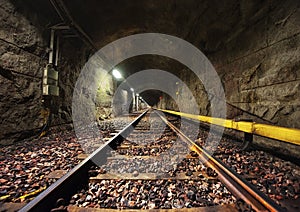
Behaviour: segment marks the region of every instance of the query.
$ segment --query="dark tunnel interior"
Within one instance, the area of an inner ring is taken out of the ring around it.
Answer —
[[[86,159],[97,147],[107,164],[99,169],[91,170],[84,176],[97,177],[87,179],[92,187],[102,173],[101,186],[97,185],[84,194],[69,195],[66,199],[67,205],[60,205],[66,211],[76,206],[89,206],[112,209],[179,209],[193,207],[213,207],[208,210],[235,211],[249,210],[251,201],[233,195],[218,180],[223,178],[200,162],[200,151],[196,146],[203,146],[224,164],[229,164],[233,170],[277,204],[295,211],[299,210],[300,184],[300,172],[299,168],[300,148],[300,0],[184,0],[28,0],[0,0],[0,211],[6,211],[6,203],[10,203],[19,209],[52,184],[65,173]],[[164,179],[148,182],[150,190],[143,185],[144,181],[158,177],[153,172],[161,169],[161,162],[149,162],[151,171],[145,169],[140,172],[131,166],[162,155],[163,151],[172,147],[172,159],[169,163],[168,175],[158,175]],[[121,166],[120,170],[129,171],[126,180],[119,182],[106,169],[108,163],[122,165],[126,158],[135,162]],[[119,135],[128,133],[127,125],[133,122],[139,133],[122,140]],[[185,144],[177,145],[178,138],[189,138],[188,152],[180,153]],[[186,120],[188,136],[184,136],[174,129],[182,127],[181,120]],[[151,128],[156,129],[162,127],[160,136],[145,131]],[[160,113],[165,115],[169,125],[157,121]],[[174,167],[179,155],[186,155],[185,160]],[[143,115],[145,111],[150,112],[138,122],[133,119]],[[139,177],[145,177],[140,184],[132,183]],[[123,161],[114,162],[118,153]],[[142,137],[142,143],[135,142],[137,137]],[[213,141],[216,149],[206,144]],[[105,148],[96,142],[105,142]],[[254,207],[258,211],[265,206]],[[189,183],[178,183],[182,179]],[[237,205],[244,208],[232,208]],[[166,190],[159,192],[160,187]]]

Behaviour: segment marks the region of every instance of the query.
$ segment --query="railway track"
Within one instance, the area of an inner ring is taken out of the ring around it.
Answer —
[[[218,159],[212,156],[204,149],[179,130],[180,121],[173,117],[166,117],[154,111],[145,111],[125,127],[125,123],[115,127],[120,129],[107,141],[88,156],[78,165],[55,182],[43,192],[22,208],[21,211],[76,211],[76,207],[82,207],[122,209],[162,209],[204,207],[208,206],[213,207],[212,211],[252,211],[284,211],[281,207],[225,165]]]

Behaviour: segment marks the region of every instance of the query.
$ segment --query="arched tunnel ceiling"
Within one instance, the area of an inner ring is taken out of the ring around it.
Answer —
[[[106,1],[90,0],[85,1],[77,0],[66,0],[64,3],[74,19],[91,38],[97,47],[100,48],[112,41],[122,37],[138,33],[147,32],[155,32],[169,34],[187,40],[207,53],[216,51],[223,46],[233,33],[233,31],[241,27],[241,25],[246,25],[258,20],[270,6],[267,1],[257,0],[252,1],[242,0],[229,0],[225,1],[211,0],[189,0],[185,1],[167,0],[160,1],[136,0],[123,1],[121,0]]]
[[[116,66],[115,68],[120,71],[122,75],[125,79],[136,73],[150,69],[156,69],[169,72],[179,78],[180,78],[180,73],[184,72],[188,72],[189,75],[194,75],[194,73],[183,64],[173,59],[167,57],[156,55],[142,55],[133,57],[123,61]],[[149,92],[144,91],[141,95],[145,100],[145,101],[151,105],[155,104],[159,101],[159,97],[162,95],[162,91],[152,90],[147,91]],[[197,80],[197,76],[195,75],[194,79]],[[200,79],[198,83],[201,84]]]
[[[123,61],[114,68],[116,68],[121,71],[124,78],[126,78],[131,75],[137,72],[149,69],[158,69],[170,72],[176,75],[178,73],[182,70],[188,68],[181,63],[173,59],[167,57],[156,55],[141,55],[139,56],[133,57]]]
[[[94,0],[50,0],[38,1],[34,0],[30,5],[34,8],[38,8],[39,12],[52,17],[53,23],[59,23],[59,18],[55,12],[52,2],[57,2],[64,5],[67,12],[90,39],[95,47],[99,49],[111,42],[117,39],[134,34],[146,32],[154,32],[167,34],[181,38],[191,43],[197,47],[208,57],[218,51],[226,49],[226,43],[233,39],[235,35],[247,27],[261,19],[271,7],[276,7],[276,0],[269,1],[257,0],[250,1],[246,0],[228,0],[224,1],[212,0],[188,0],[184,1],[168,0],[159,1],[145,0],[108,0],[104,1]],[[125,78],[134,73],[146,69],[159,69],[171,72],[175,74],[185,67],[181,64],[165,57],[153,56],[147,55],[133,58],[120,63],[117,67],[122,71]],[[160,93],[152,93],[157,98]],[[148,96],[152,92],[146,92]],[[22,1],[17,0],[21,5]]]
[[[162,33],[175,36],[188,41],[200,49],[204,54],[208,55],[225,48],[227,43],[237,32],[263,17],[271,6],[268,1],[256,0],[251,1],[245,0],[229,0],[225,1],[211,0],[189,0],[185,1],[167,0],[160,1],[136,0],[123,1],[121,0],[106,1],[90,0],[85,1],[77,0],[65,0],[64,3],[68,11],[74,20],[90,38],[95,46],[99,49],[111,42],[117,39],[137,33],[150,32]],[[125,61],[117,66],[122,71],[125,78],[134,73],[145,69],[154,68],[177,73],[185,67],[181,64],[164,57],[148,56],[141,56]],[[157,99],[160,94],[153,91],[149,91],[144,94],[144,99]]]
[[[154,0],[108,0],[104,1],[96,0],[33,0],[25,4],[20,0],[15,0],[16,6],[21,9],[25,6],[30,8],[41,14],[47,19],[49,27],[60,22],[59,15],[55,12],[55,8],[51,2],[58,2],[58,4],[63,4],[68,14],[72,19],[69,25],[77,24],[91,40],[95,47],[99,49],[111,42],[117,39],[134,34],[146,32],[157,33],[162,33],[178,37],[191,43],[201,50],[207,56],[211,55],[220,50],[226,49],[226,44],[239,33],[267,15],[269,11],[275,8],[280,0],[270,0],[266,1],[260,0],[228,0],[224,1],[212,0],[187,0],[183,1],[171,0],[164,0],[158,2]]]

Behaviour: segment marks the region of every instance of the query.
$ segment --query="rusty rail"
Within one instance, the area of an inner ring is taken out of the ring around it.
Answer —
[[[89,177],[88,174],[90,167],[96,164],[103,164],[107,161],[108,153],[111,149],[115,149],[118,144],[122,141],[124,137],[128,136],[134,128],[142,118],[149,110],[146,110],[128,125],[121,131],[108,141],[104,145],[100,147],[79,164],[71,170],[65,175],[54,183],[44,191],[26,205],[20,210],[21,212],[34,211],[40,212],[43,211],[49,211],[53,208],[55,208],[58,199],[63,199],[66,201],[70,200],[71,196],[80,188],[88,184]]]
[[[199,156],[199,158],[205,165],[210,167],[218,173],[218,177],[231,192],[237,197],[242,199],[254,209],[257,211],[273,211],[271,212],[283,211],[283,209],[272,200],[252,186],[252,185],[242,178],[236,173],[220,161],[211,155],[204,149],[199,146],[184,134],[176,127],[165,118],[158,113],[157,113],[160,117],[171,129],[175,131],[180,138],[191,146],[191,150],[196,152]]]

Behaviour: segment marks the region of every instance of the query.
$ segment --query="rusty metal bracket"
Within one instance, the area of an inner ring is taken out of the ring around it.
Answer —
[[[241,149],[244,151],[250,150],[250,149],[252,145],[253,139],[253,135],[254,134],[250,133],[245,132],[244,135],[243,144],[242,142]]]
[[[244,131],[244,136],[242,146],[241,144],[241,149],[244,151],[249,151],[251,148],[253,141],[253,133],[245,132]],[[253,120],[251,119],[239,119],[235,121],[240,121],[253,122]]]

